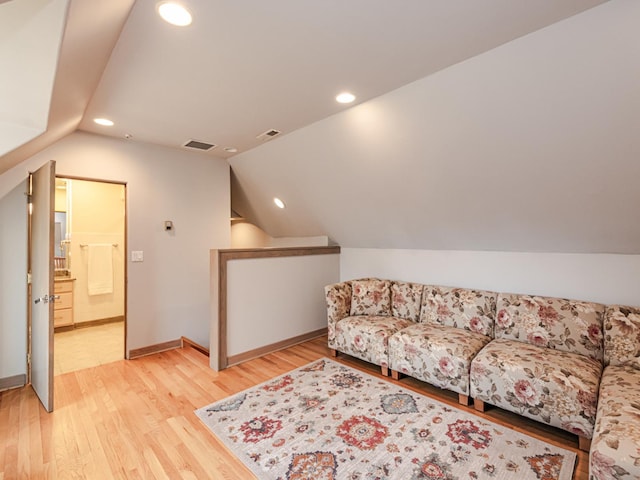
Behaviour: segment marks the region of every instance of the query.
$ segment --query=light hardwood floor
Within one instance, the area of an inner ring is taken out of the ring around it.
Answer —
[[[179,349],[129,361],[124,360],[57,376],[55,380],[55,412],[46,414],[29,387],[0,393],[0,480],[24,478],[141,479],[250,479],[255,478],[213,435],[193,413],[195,409],[262,382],[324,356],[329,356],[325,336],[218,372],[208,369],[208,358],[191,348]],[[409,378],[399,381],[402,385],[479,416],[493,420],[578,453],[578,460],[574,480],[587,480],[588,454],[577,450],[577,437],[494,408],[481,415],[469,407],[459,407],[456,395],[445,392]],[[340,354],[336,360],[379,376],[379,368]]]

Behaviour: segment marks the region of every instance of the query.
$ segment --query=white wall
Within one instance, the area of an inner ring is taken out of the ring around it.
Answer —
[[[234,221],[231,225],[231,248],[279,248],[309,246],[329,246],[329,240],[327,236],[293,237],[271,237],[259,227],[247,221]]]
[[[27,292],[26,274],[27,266],[27,203],[25,195],[28,189],[27,182],[23,181],[5,196],[0,198],[0,379],[26,374],[27,334],[26,324]]]
[[[328,284],[335,283],[339,278],[339,254],[334,254],[320,255],[230,260],[227,264],[227,343],[228,355],[235,355],[324,328],[326,328],[326,308],[323,287]]]
[[[271,239],[270,247],[279,248],[310,246],[329,246],[329,240],[327,236],[320,235],[316,236],[296,237],[275,237]]]
[[[76,132],[0,176],[0,197],[11,184],[25,178],[29,170],[33,170],[49,159],[56,159],[58,175],[127,182],[128,230],[128,250],[144,251],[144,263],[128,263],[128,294],[127,301],[128,349],[134,349],[169,341],[185,336],[205,346],[209,344],[209,250],[213,248],[228,248],[230,244],[229,222],[230,200],[228,163],[204,154]],[[173,220],[175,229],[169,233],[164,231],[163,220]]]
[[[244,221],[234,221],[231,225],[231,248],[264,248],[269,246],[272,238],[265,232],[257,226],[251,223]]]
[[[585,300],[611,304],[620,304],[640,306],[640,255],[524,253],[501,252],[367,249],[341,248],[341,280],[373,276],[382,278],[411,281],[420,283],[491,290],[501,292],[523,293]]]

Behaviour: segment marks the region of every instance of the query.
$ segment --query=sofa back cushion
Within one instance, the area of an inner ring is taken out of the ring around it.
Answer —
[[[629,365],[640,370],[640,308],[615,305],[607,306],[604,322],[604,346],[605,364],[609,365]]]
[[[516,340],[534,345],[580,354],[603,362],[603,336],[602,332],[604,305],[595,303],[556,298],[501,293],[498,297],[495,327],[495,337]]]
[[[392,316],[405,319],[417,322],[419,318],[423,291],[423,285],[414,283],[394,281],[391,285],[391,298]]]
[[[420,322],[459,328],[493,337],[497,293],[487,291],[437,286],[424,286]]]
[[[350,316],[360,315],[391,315],[391,304],[390,281],[377,279],[362,279],[351,281],[352,291]]]

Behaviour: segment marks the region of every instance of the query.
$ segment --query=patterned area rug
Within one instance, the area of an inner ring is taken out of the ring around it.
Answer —
[[[325,358],[206,407],[196,410],[196,414],[259,479],[290,480],[370,480],[400,479],[404,480],[499,479],[571,480],[576,456],[570,451],[556,447],[454,408],[388,382]]]

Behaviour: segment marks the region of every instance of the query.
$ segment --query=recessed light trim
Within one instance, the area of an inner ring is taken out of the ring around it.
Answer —
[[[278,208],[283,209],[285,208],[285,204],[280,198],[276,197],[273,200],[274,203]]]
[[[336,96],[336,102],[344,104],[351,103],[355,100],[356,96],[349,92],[342,92]]]
[[[106,126],[109,127],[114,125],[114,122],[106,118],[96,118],[92,121],[97,124],[102,126]]]
[[[235,147],[225,147],[224,150],[225,152],[230,153],[237,153],[238,151],[239,150]]]
[[[171,24],[177,26],[189,26],[192,22],[192,15],[185,7],[178,3],[174,2],[164,2],[159,4],[157,10],[162,19]]]

